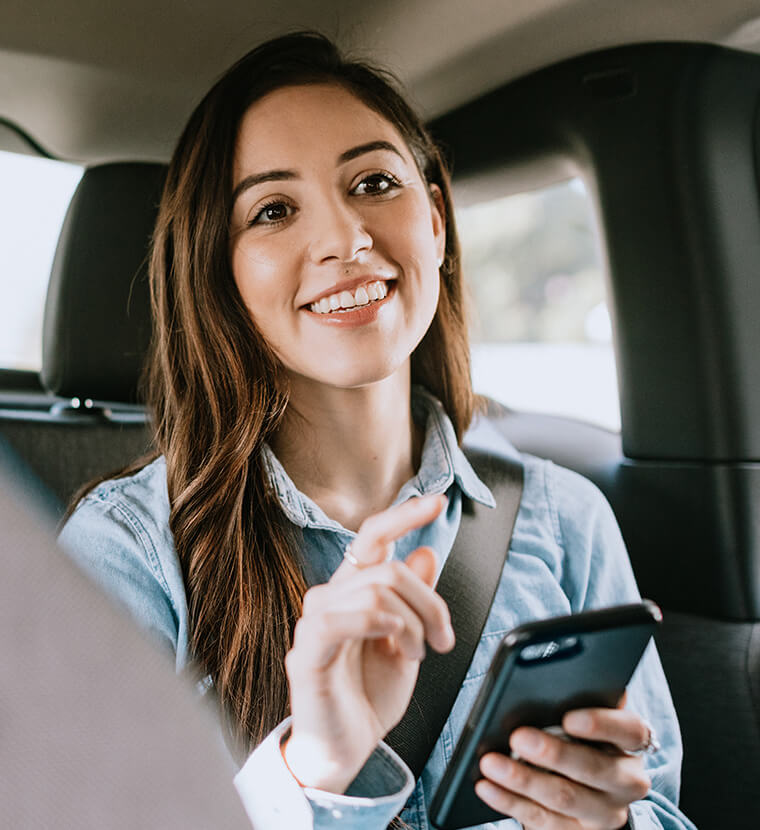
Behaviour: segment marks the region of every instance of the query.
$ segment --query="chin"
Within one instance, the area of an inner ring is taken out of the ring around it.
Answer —
[[[335,388],[346,389],[360,388],[385,381],[404,368],[409,358],[398,360],[352,361],[352,365],[327,365],[323,363],[316,372],[302,371],[297,373],[315,382]]]
[[[382,367],[376,367],[372,369],[365,368],[345,374],[337,384],[333,379],[332,384],[347,389],[364,387],[380,383],[387,380],[394,375],[398,368]]]

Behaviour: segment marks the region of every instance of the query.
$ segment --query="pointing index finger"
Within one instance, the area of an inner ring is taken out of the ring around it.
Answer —
[[[365,567],[383,562],[386,558],[388,546],[409,532],[430,523],[440,513],[447,501],[445,495],[427,495],[410,499],[403,503],[392,507],[370,517],[363,522],[356,537],[351,544],[351,553],[358,563],[358,567]]]

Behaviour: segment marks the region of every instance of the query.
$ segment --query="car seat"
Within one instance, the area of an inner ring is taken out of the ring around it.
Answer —
[[[59,500],[59,515],[82,485],[93,479],[111,474],[148,450],[149,442],[146,414],[138,402],[138,379],[152,330],[147,275],[149,246],[166,170],[165,165],[142,163],[116,163],[86,169],[73,197],[62,227],[49,281],[43,327],[43,363],[40,375],[43,392],[24,395],[24,407],[6,405],[0,409],[0,433]]]

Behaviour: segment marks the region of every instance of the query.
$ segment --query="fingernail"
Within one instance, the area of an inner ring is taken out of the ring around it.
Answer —
[[[514,733],[510,740],[510,747],[516,752],[521,755],[531,755],[538,754],[543,748],[544,744],[544,740],[540,733],[532,730],[521,731]]]

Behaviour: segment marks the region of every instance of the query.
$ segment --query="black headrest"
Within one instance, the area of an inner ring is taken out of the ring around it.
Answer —
[[[116,163],[90,168],[84,173],[66,214],[53,263],[44,314],[42,382],[48,392],[56,395],[114,402],[136,402],[136,388],[150,338],[151,320],[147,273],[149,248],[166,171],[165,165],[146,163]]]

